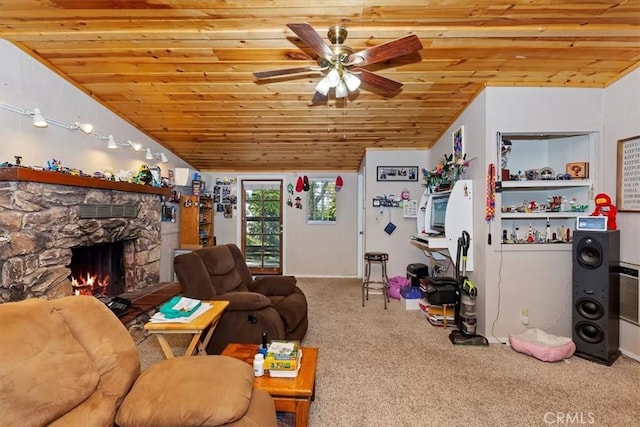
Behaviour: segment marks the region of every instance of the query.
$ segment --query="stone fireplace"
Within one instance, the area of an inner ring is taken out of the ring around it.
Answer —
[[[70,265],[73,249],[116,242],[125,242],[122,256],[124,291],[135,291],[160,284],[161,204],[160,195],[166,190],[128,183],[117,183],[84,177],[70,176],[56,172],[48,172],[17,168],[8,168],[14,171],[0,170],[0,303],[38,297],[50,299],[73,294]],[[80,214],[88,207],[98,207],[111,213],[89,216]],[[121,205],[128,207],[129,216],[119,214]]]

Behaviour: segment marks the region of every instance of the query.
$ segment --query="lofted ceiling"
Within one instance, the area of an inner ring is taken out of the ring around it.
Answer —
[[[318,1],[272,0],[0,0],[0,36],[13,42],[200,171],[244,171],[357,170],[367,148],[427,148],[433,145],[477,94],[487,86],[579,87],[603,88],[637,68],[640,62],[640,0],[599,1],[595,0],[467,0],[326,0]],[[347,45],[357,51],[414,33],[424,46],[419,52],[366,67],[370,71],[405,84],[400,91],[388,96],[362,88],[347,98],[311,106],[315,86],[323,75],[314,72],[257,82],[254,72],[316,65],[316,55],[285,24],[309,22],[327,43],[327,29],[339,23],[348,29]]]

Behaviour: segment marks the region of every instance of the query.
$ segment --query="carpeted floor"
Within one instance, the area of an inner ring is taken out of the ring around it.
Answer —
[[[640,417],[640,363],[621,356],[610,368],[575,357],[563,362],[551,363],[542,362],[514,351],[507,345],[493,344],[488,347],[454,346],[449,343],[447,330],[431,326],[419,311],[406,311],[397,300],[392,300],[388,310],[384,310],[381,295],[372,295],[365,307],[361,306],[359,281],[355,279],[302,279],[298,280],[309,301],[309,330],[302,344],[319,347],[319,355],[315,401],[311,404],[310,423],[311,427],[366,426],[536,426],[559,425],[636,426]],[[144,339],[139,336],[143,368],[163,357],[156,338]],[[186,345],[183,338],[175,337],[170,341],[178,351]]]

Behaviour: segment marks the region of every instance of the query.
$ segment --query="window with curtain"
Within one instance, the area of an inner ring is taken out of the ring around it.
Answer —
[[[309,187],[307,204],[308,210],[307,222],[311,224],[328,224],[336,222],[337,208],[337,198],[335,186],[335,179],[323,178],[315,178],[309,180]]]

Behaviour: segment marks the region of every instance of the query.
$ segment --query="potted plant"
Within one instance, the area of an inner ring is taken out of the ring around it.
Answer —
[[[473,159],[467,159],[467,155],[463,154],[461,157],[455,158],[453,154],[444,154],[435,167],[429,170],[425,168],[422,169],[423,177],[426,186],[432,191],[442,191],[450,189],[453,184],[462,177],[470,163]]]

